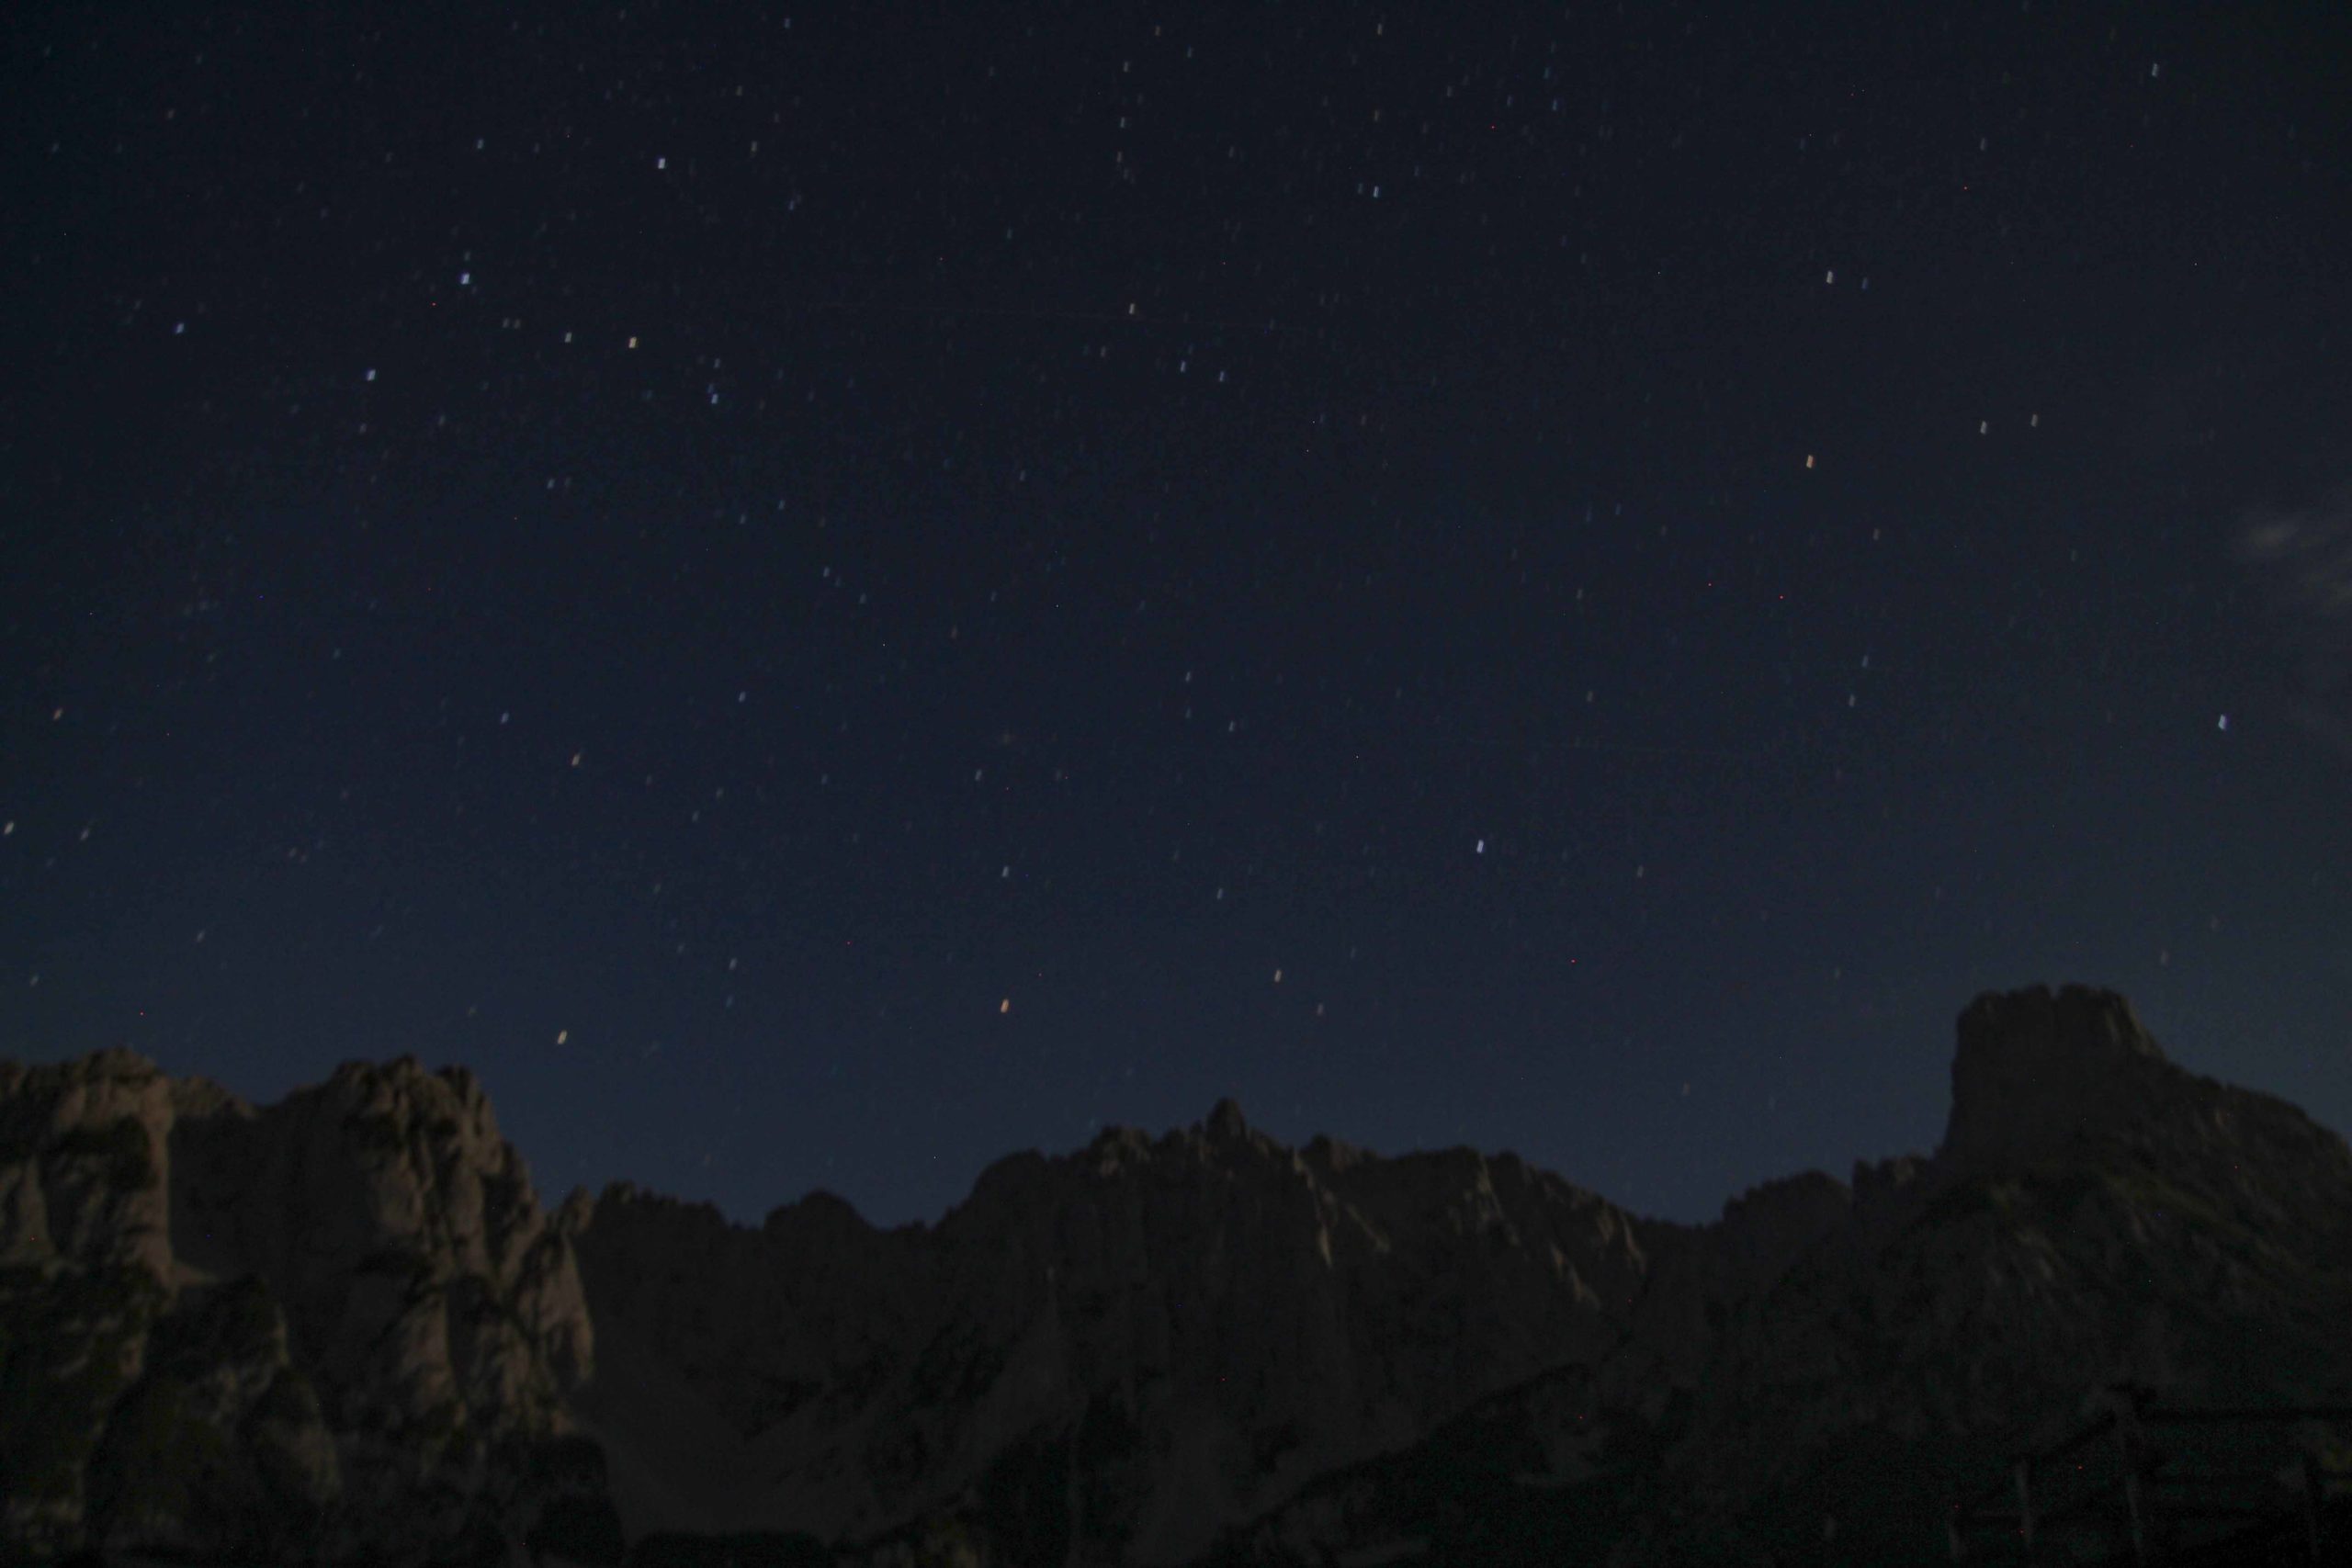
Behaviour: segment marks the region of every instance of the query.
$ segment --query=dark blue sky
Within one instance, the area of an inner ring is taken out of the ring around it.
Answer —
[[[10,203],[0,407],[0,1050],[40,1061],[120,1043],[266,1100],[357,1056],[472,1064],[548,1196],[625,1177],[751,1218],[822,1185],[882,1223],[938,1216],[998,1155],[1198,1120],[1222,1094],[1282,1138],[1512,1150],[1645,1213],[1695,1219],[1770,1176],[1933,1145],[1944,1118],[1953,1015],[1975,991],[2048,979],[2119,987],[2181,1061],[2352,1122],[2352,155],[2329,9],[2035,6],[1900,12],[1485,5],[1306,14],[1262,6],[387,7],[365,18],[50,8],[3,23]]]

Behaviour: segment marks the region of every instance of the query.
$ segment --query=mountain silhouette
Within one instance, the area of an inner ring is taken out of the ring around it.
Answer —
[[[1224,1100],[1200,1122],[1159,1135],[1112,1128],[1074,1154],[1001,1158],[938,1224],[876,1229],[836,1195],[815,1191],[750,1227],[623,1183],[544,1209],[471,1072],[357,1062],[265,1108],[119,1050],[37,1068],[0,1062],[0,1540],[13,1556],[243,1562],[1004,1564],[1943,1562],[1954,1503],[2133,1389],[2170,1409],[2298,1409],[2352,1402],[2352,1151],[2290,1104],[2180,1069],[2115,993],[2071,986],[1981,996],[1960,1015],[1950,1121],[1934,1152],[1768,1182],[1701,1227],[1644,1218],[1511,1156],[1457,1148],[1387,1158],[1327,1137],[1286,1147]],[[2328,1530],[2352,1479],[2352,1425],[2318,1418],[2273,1422],[2278,1510],[2303,1491]]]

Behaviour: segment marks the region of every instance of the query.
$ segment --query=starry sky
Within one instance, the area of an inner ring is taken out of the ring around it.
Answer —
[[[1280,1139],[1512,1151],[1645,1213],[1696,1221],[1755,1181],[1934,1145],[1946,1114],[1953,1015],[1980,989],[2077,979],[2123,989],[2177,1059],[2352,1126],[2352,149],[2335,7],[2310,6],[1062,6],[411,4],[374,8],[27,7],[0,23],[7,199],[0,427],[0,1052],[41,1062],[119,1043],[266,1102],[356,1057],[473,1066],[547,1199],[626,1177],[745,1221],[822,1186],[882,1224],[938,1218],[1000,1155],[1197,1122],[1224,1095]]]

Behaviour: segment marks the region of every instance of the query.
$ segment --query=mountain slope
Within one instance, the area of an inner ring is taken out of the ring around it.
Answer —
[[[1979,998],[1962,1018],[1948,1133],[1932,1159],[1858,1170],[1857,1190],[1874,1195],[1726,1319],[1686,1406],[1657,1415],[1619,1407],[1639,1461],[1618,1468],[1608,1491],[1651,1500],[1613,1545],[1621,1562],[1936,1562],[1949,1499],[2000,1476],[2010,1454],[2073,1429],[2101,1386],[2126,1382],[2192,1408],[2352,1402],[2352,1151],[2290,1104],[2188,1073],[2167,1061],[2120,997],[2078,988]],[[1440,1435],[1396,1463],[1451,1470],[1454,1495],[1483,1500],[1387,1518],[1379,1531],[1309,1529],[1316,1491],[1227,1539],[1225,1561],[1268,1562],[1389,1555],[1397,1561],[1551,1562],[1594,1533],[1590,1470],[1559,1464],[1510,1480]],[[1524,1452],[1556,1446],[1572,1428],[1537,1384],[1495,1400],[1488,1421]],[[2341,1428],[2301,1437],[2327,1467],[2352,1483],[2352,1451]],[[1519,1548],[1475,1522],[1510,1519]]]
[[[825,1536],[877,1534],[983,1485],[999,1458],[1020,1446],[1083,1445],[1082,1482],[1069,1488],[1083,1551],[1175,1562],[1206,1548],[1218,1523],[1245,1517],[1314,1473],[1406,1442],[1475,1399],[1552,1366],[1590,1360],[1626,1338],[1649,1277],[1638,1221],[1521,1161],[1461,1150],[1386,1161],[1325,1139],[1293,1152],[1250,1129],[1228,1101],[1203,1124],[1156,1141],[1121,1130],[1063,1159],[1022,1155],[995,1165],[938,1227],[875,1233],[822,1196],[775,1213],[760,1232],[729,1231],[713,1215],[618,1190],[566,1212],[598,1325],[617,1327],[602,1360],[610,1383],[673,1377],[775,1478],[703,1528],[812,1529]],[[695,1523],[661,1511],[651,1488],[623,1502],[648,1527]],[[672,1463],[668,1497],[692,1488],[684,1468]]]
[[[2178,1069],[2112,993],[2040,988],[1980,998],[1961,1016],[1950,1122],[1935,1153],[1766,1183],[1702,1227],[1645,1221],[1516,1158],[1457,1149],[1385,1159],[1324,1137],[1293,1150],[1251,1128],[1233,1103],[1163,1137],[1114,1129],[1071,1156],[1000,1160],[937,1225],[876,1230],[837,1198],[817,1192],[748,1227],[623,1184],[544,1211],[471,1074],[357,1063],[266,1110],[119,1052],[40,1069],[0,1064],[0,1546],[33,1557],[95,1544],[256,1562],[364,1554],[384,1563],[560,1560],[680,1564],[752,1560],[809,1564],[1881,1562],[1940,1560],[1945,1502],[2077,1421],[2100,1384],[2126,1379],[2178,1404],[2352,1399],[2352,1152],[2290,1105]],[[2341,1429],[2290,1432],[2290,1450],[2352,1472]]]

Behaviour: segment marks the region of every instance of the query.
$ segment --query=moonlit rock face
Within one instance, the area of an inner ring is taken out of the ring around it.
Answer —
[[[593,1332],[569,1244],[540,1210],[520,1156],[502,1139],[480,1082],[463,1067],[430,1074],[413,1060],[345,1064],[329,1081],[260,1111],[200,1077],[172,1081],[135,1053],[113,1050],[51,1066],[0,1063],[0,1256],[12,1269],[0,1289],[21,1388],[43,1390],[30,1429],[0,1399],[0,1440],[14,1450],[13,1483],[0,1506],[0,1555],[134,1546],[266,1560],[370,1546],[403,1560],[526,1517],[553,1476],[603,1498],[602,1461],[571,1447],[566,1393],[594,1375]]]

